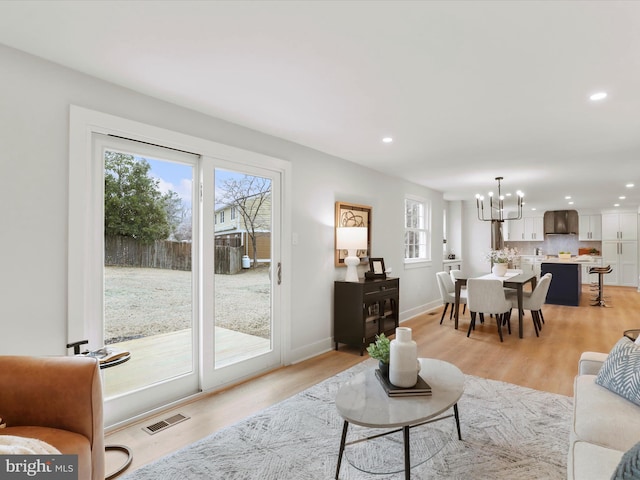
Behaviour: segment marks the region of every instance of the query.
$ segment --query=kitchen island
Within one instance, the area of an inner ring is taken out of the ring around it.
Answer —
[[[580,302],[581,292],[581,278],[583,262],[560,259],[544,260],[541,265],[541,275],[548,273],[552,273],[552,279],[546,299],[546,303],[551,304],[574,306],[578,306]]]

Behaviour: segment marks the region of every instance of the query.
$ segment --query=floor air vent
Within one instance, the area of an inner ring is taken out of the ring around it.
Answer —
[[[149,434],[154,434],[176,424],[191,418],[181,414],[177,414],[170,417],[147,426],[142,429]]]

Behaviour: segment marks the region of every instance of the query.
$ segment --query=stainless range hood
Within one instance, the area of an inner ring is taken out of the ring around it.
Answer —
[[[547,211],[544,215],[544,233],[548,235],[572,234],[573,235],[578,233],[579,223],[579,218],[576,210],[557,210],[555,211]]]

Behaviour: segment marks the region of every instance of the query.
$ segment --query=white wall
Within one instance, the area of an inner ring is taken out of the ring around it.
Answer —
[[[490,265],[485,259],[485,254],[491,250],[491,222],[478,221],[477,216],[476,201],[464,201],[462,207],[462,240],[464,269],[464,273],[471,276],[485,274],[490,270]]]
[[[42,355],[66,353],[67,293],[68,170],[69,105],[73,104],[287,160],[293,165],[292,231],[298,235],[299,241],[292,251],[291,359],[295,361],[331,349],[333,281],[344,276],[344,270],[333,266],[333,230],[335,201],[345,201],[373,206],[372,254],[385,258],[385,263],[401,281],[400,316],[404,318],[440,304],[434,274],[441,269],[443,199],[441,194],[408,182],[384,176],[379,173],[313,150],[149,97],[53,64],[0,45],[2,107],[0,111],[0,177],[2,184],[0,195],[2,234],[0,238],[0,316],[2,324],[0,354],[27,354]],[[406,192],[428,198],[433,205],[433,266],[408,270],[403,269],[403,200]]]
[[[462,218],[462,211],[463,201],[446,201],[447,229],[447,245],[446,254],[454,254],[458,258],[465,259],[462,256],[462,233],[463,229]]]

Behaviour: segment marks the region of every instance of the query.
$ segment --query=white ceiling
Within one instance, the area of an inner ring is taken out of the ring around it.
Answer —
[[[444,192],[446,199],[473,199],[476,193],[495,189],[494,176],[504,176],[503,193],[522,189],[528,208],[549,209],[574,208],[579,210],[618,207],[638,209],[640,197],[640,2],[630,1],[252,1],[163,1],[10,1],[0,1],[0,42],[80,71],[201,112],[292,141]],[[588,95],[604,89],[609,97],[601,103],[590,102]],[[380,140],[391,135],[395,141],[388,145]],[[571,195],[575,204],[569,207],[564,195]],[[633,190],[624,187],[629,181],[637,184]]]

